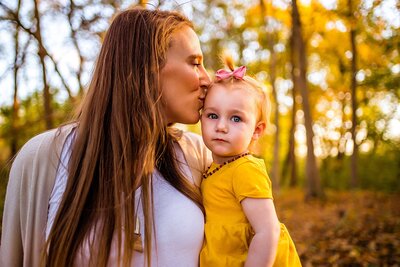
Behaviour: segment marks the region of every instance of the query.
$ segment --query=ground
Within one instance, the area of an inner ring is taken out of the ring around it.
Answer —
[[[366,266],[370,267],[377,266],[400,266],[400,194],[388,194],[373,192],[348,191],[344,192],[327,191],[327,198],[323,201],[316,200],[305,202],[303,193],[299,190],[283,190],[275,195],[275,203],[280,221],[286,225],[294,241],[302,262],[303,266]]]
[[[279,219],[286,225],[294,241],[304,267],[315,266],[348,266],[383,267],[388,266],[393,267],[400,266],[400,194],[390,194],[374,192],[356,191],[326,191],[326,200],[320,201],[316,200],[305,202],[303,192],[298,189],[293,190],[283,190],[275,193],[275,203]],[[1,201],[4,196],[4,190],[0,190]],[[2,203],[0,203],[0,214],[2,210]]]

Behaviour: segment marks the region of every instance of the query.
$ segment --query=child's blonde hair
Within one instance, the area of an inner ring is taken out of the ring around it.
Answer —
[[[227,78],[219,79],[215,79],[214,83],[221,84],[243,84],[253,92],[257,94],[258,97],[255,97],[259,112],[258,122],[262,121],[265,122],[267,129],[270,125],[269,122],[271,105],[268,94],[264,85],[260,82],[253,78],[248,75],[244,75],[239,79],[234,75],[232,75]],[[234,62],[232,56],[226,53],[224,53],[221,58],[225,66],[232,72],[236,71],[235,70]]]

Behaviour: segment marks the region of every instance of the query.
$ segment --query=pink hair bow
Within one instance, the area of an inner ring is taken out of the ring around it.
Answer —
[[[222,69],[218,70],[216,73],[216,78],[219,80],[228,79],[226,78],[235,77],[233,78],[238,79],[242,80],[246,72],[246,68],[245,66],[241,66],[233,71],[229,71]]]

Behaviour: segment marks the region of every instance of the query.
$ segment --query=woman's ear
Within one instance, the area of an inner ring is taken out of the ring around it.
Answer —
[[[253,133],[252,139],[254,140],[258,140],[263,134],[266,127],[266,123],[263,121],[261,121],[257,123],[255,129]]]

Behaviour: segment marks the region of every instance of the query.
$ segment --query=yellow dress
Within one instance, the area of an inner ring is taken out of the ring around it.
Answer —
[[[201,188],[206,215],[205,230],[205,239],[203,247],[200,254],[200,266],[203,267],[239,267],[244,266],[247,256],[250,243],[254,233],[251,226],[244,213],[240,202],[246,197],[257,198],[272,198],[271,182],[266,172],[265,163],[261,160],[249,155],[238,159],[224,166],[213,174],[202,181]],[[301,266],[294,244],[285,226],[281,223],[281,232],[276,259],[273,266],[282,267],[288,266],[292,267]],[[218,164],[212,163],[209,173],[220,166]]]

